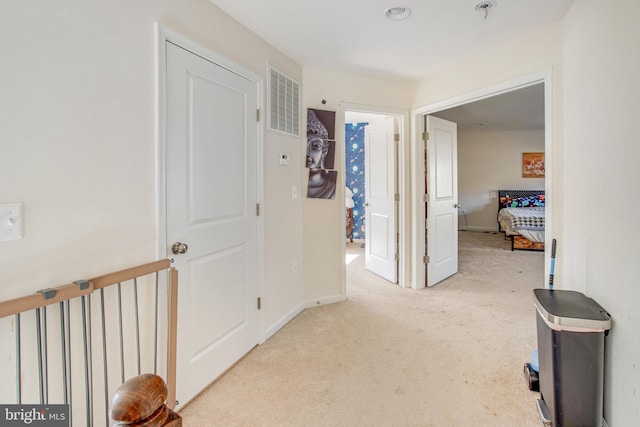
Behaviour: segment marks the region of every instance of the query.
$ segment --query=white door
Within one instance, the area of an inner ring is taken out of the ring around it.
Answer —
[[[167,213],[168,256],[175,259],[174,265],[179,271],[177,371],[177,400],[184,405],[259,342],[257,307],[257,222],[256,213],[257,191],[257,84],[171,43],[167,43],[166,59]],[[173,242],[187,244],[186,253],[172,254]]]
[[[394,118],[388,118],[383,121],[370,124],[365,129],[365,220],[366,228],[365,251],[365,265],[367,269],[392,282],[397,283],[398,262],[396,256],[397,250],[396,197],[396,149],[394,125]]]
[[[427,173],[428,177],[427,226],[427,286],[432,286],[458,272],[458,199],[457,176],[457,127],[456,123],[430,116],[426,116],[426,127],[428,135],[427,146]]]

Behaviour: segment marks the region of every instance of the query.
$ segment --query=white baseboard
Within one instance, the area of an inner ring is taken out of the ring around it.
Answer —
[[[498,232],[498,231],[497,227],[492,227],[472,226],[460,226],[458,227],[459,231],[469,231],[488,232]]]
[[[334,295],[332,296],[325,297],[318,299],[308,300],[297,306],[265,331],[263,340],[260,344],[264,343],[305,309],[344,301],[346,298],[341,295]]]
[[[284,316],[273,325],[266,330],[265,333],[264,340],[260,344],[264,343],[266,341],[276,333],[283,327],[298,315],[305,309],[305,304],[300,304]]]
[[[310,308],[328,304],[331,304],[344,301],[346,297],[342,295],[332,295],[334,296],[322,297],[324,298],[309,300],[305,301],[304,306],[306,308]]]

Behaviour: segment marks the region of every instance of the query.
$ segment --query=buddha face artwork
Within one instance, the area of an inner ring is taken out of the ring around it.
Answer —
[[[307,191],[307,198],[334,199],[336,186],[337,175],[337,171],[333,170],[335,154],[335,142],[334,138],[335,118],[335,112],[310,109],[308,109],[307,122],[307,139],[306,166],[309,170],[309,177]]]
[[[307,146],[306,167],[312,169],[334,169],[335,147],[335,142],[334,137],[335,129],[335,112],[319,110],[308,109],[307,120]]]

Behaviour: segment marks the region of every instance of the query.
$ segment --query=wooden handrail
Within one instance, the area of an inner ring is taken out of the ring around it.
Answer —
[[[103,288],[108,286],[167,269],[170,267],[170,259],[164,259],[108,274],[96,277],[87,281],[80,281],[75,283],[64,285],[51,289],[44,290],[34,294],[6,301],[0,302],[0,318],[9,316],[49,305],[81,296],[91,294],[94,290]],[[45,298],[46,292],[53,292],[56,294],[53,297]],[[84,283],[83,287],[78,283]]]
[[[139,277],[140,277],[170,268],[170,259],[163,259],[131,268],[108,274],[88,280],[94,285],[95,290]]]
[[[9,316],[49,305],[81,296],[90,294],[95,290],[91,282],[88,282],[88,286],[83,289],[76,283],[69,284],[57,287],[58,288],[44,290],[34,294],[6,301],[0,302],[0,318]],[[45,298],[45,292],[55,292],[55,296],[49,298]]]
[[[158,298],[160,289],[166,289],[166,319],[167,323],[166,350],[166,412],[176,414],[171,411],[176,405],[177,325],[178,271],[172,266],[170,259],[163,259],[86,280],[81,280],[54,288],[41,290],[36,293],[22,297],[0,302],[0,318],[34,311],[49,305],[66,302],[82,296],[82,326],[84,335],[85,367],[85,381],[87,396],[94,391],[93,380],[89,386],[88,376],[94,377],[87,362],[87,351],[91,352],[91,340],[87,340],[87,330],[96,332],[99,328],[91,328],[91,297],[85,306],[85,296],[90,296],[96,291],[117,284],[133,282],[135,321],[138,328],[137,279],[145,277],[144,285],[152,285],[153,281],[151,275],[155,275],[155,326],[154,333],[155,345],[153,372],[157,370],[158,348]],[[71,337],[69,305],[66,306],[66,318],[63,312],[65,306],[61,304],[59,325],[62,336],[62,360],[65,365],[70,364],[70,346],[65,347],[65,343],[71,343]],[[105,398],[108,393],[106,359],[107,349],[105,335],[104,293],[100,292],[93,296],[102,306],[102,349],[104,353],[104,372]],[[41,314],[38,310],[35,314],[37,321],[37,339],[39,343],[38,352],[43,348],[46,352],[47,332],[47,316],[45,311],[41,324]],[[40,394],[48,390],[47,358],[39,358]],[[121,289],[119,285],[117,291],[120,328],[120,347],[122,381],[124,381],[124,369],[123,348]],[[18,326],[15,331],[16,337],[16,355],[20,358],[20,340],[21,332],[19,316],[15,321]],[[19,382],[16,401],[21,402],[22,397],[21,386],[22,381],[20,364],[17,364],[16,373]],[[96,406],[86,397],[86,414],[89,420],[93,413],[91,408]],[[138,374],[141,374],[140,351],[140,338],[136,329],[138,352]],[[179,417],[174,416],[165,426],[178,426]],[[70,372],[65,376],[64,388],[68,389],[67,380],[71,380]],[[165,272],[162,276],[163,285],[160,286],[158,273]],[[88,305],[88,327],[85,309]],[[41,334],[41,325],[45,332]]]

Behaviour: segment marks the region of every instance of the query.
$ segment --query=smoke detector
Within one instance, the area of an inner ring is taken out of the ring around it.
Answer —
[[[475,9],[475,10],[480,12],[484,12],[484,18],[486,21],[488,14],[489,10],[497,5],[497,2],[493,0],[484,0],[476,4]]]

